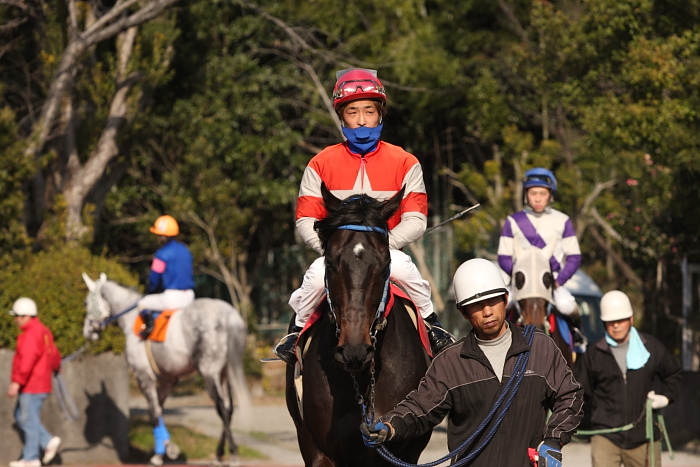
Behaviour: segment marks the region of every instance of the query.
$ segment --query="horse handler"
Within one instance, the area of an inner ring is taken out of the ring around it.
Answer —
[[[365,444],[376,448],[386,441],[390,452],[391,441],[411,439],[430,430],[448,416],[447,439],[453,462],[469,457],[471,466],[562,466],[561,448],[568,443],[582,418],[583,391],[554,342],[542,332],[510,326],[505,319],[508,293],[500,272],[495,265],[484,259],[472,259],[462,264],[454,275],[454,290],[458,309],[473,327],[468,335],[436,356],[419,386],[392,410],[381,417],[379,421],[361,424],[360,428]]]
[[[53,333],[38,319],[37,306],[32,298],[22,297],[15,301],[10,312],[21,332],[17,339],[17,347],[13,358],[11,382],[6,395],[10,398],[18,397],[15,413],[15,419],[24,436],[24,443],[21,459],[9,462],[9,467],[40,467],[42,463],[49,464],[55,457],[61,442],[60,437],[51,435],[41,422],[41,407],[52,389],[51,373],[60,371],[61,356],[54,342]],[[43,449],[43,456],[40,460],[40,453]]]
[[[652,335],[638,332],[634,327],[634,313],[628,296],[623,291],[613,290],[607,292],[601,299],[601,318],[606,328],[606,335],[591,345],[575,368],[576,374],[585,389],[585,409],[593,432],[598,432],[591,437],[591,458],[593,467],[617,467],[624,465],[628,467],[661,466],[660,430],[656,423],[653,429],[653,446],[644,420],[646,400],[651,399],[651,409],[662,409],[675,400],[679,392],[680,365],[662,343]],[[632,428],[620,429],[630,423]]]

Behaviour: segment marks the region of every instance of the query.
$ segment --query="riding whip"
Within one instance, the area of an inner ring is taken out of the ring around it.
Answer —
[[[446,224],[458,219],[468,213],[479,207],[481,203],[478,203],[458,213],[446,220],[441,222],[434,226],[427,229],[424,234],[425,235]]]

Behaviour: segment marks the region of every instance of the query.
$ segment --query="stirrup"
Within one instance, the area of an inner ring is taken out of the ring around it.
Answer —
[[[441,352],[444,348],[456,342],[456,340],[454,336],[443,328],[437,325],[431,325],[428,331],[428,335],[433,355],[434,356]]]
[[[273,349],[273,353],[277,355],[280,359],[288,364],[293,365],[296,363],[297,359],[295,352],[295,348],[296,342],[299,336],[299,332],[293,332],[283,337]]]

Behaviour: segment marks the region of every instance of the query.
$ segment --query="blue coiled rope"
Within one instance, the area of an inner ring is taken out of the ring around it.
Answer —
[[[470,454],[453,464],[454,467],[461,466],[473,460],[486,446],[490,442],[505,416],[511,405],[514,397],[517,393],[529,360],[530,350],[520,354],[517,358],[513,373],[506,386],[491,410],[472,435],[456,449],[438,460],[423,464],[412,464],[404,461],[392,454],[385,446],[381,445],[378,449],[379,454],[390,463],[400,467],[433,467],[461,454],[487,426],[496,414],[504,400],[506,401],[493,426],[484,439]],[[527,325],[523,335],[531,348],[535,329],[535,325]]]

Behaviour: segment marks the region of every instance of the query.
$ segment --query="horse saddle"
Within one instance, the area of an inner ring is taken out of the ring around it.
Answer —
[[[422,344],[427,353],[432,356],[431,348],[429,338],[427,333],[427,329],[418,313],[415,305],[404,291],[393,283],[391,283],[389,297],[384,312],[384,319],[387,319],[393,308],[396,301],[397,300],[404,305],[404,309],[408,312],[417,330]],[[314,310],[300,334],[295,349],[297,357],[297,362],[303,362],[303,357],[313,337],[313,332],[310,331],[315,323],[320,320],[325,309],[321,304]],[[302,365],[298,363],[298,366]]]
[[[157,315],[154,320],[153,330],[150,334],[147,339],[152,341],[159,342],[165,341],[168,326],[171,316],[178,310],[164,310]],[[140,314],[136,318],[133,328],[135,334],[140,337],[144,322]]]

